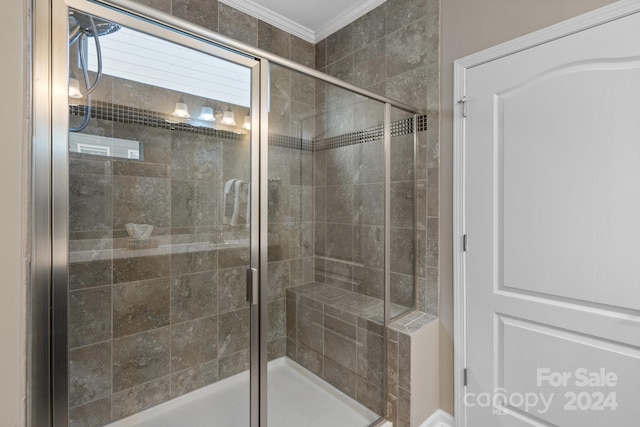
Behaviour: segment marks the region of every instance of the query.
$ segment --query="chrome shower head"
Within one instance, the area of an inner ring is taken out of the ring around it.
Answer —
[[[71,39],[80,32],[93,37],[98,36],[98,37],[107,35],[116,32],[122,27],[118,24],[94,17],[93,19],[95,24],[96,34],[94,34],[93,28],[89,16],[74,11],[70,13],[69,18],[70,31]]]

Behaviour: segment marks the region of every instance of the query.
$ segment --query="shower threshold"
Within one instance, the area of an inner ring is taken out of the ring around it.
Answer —
[[[345,394],[334,388],[290,359],[283,357],[268,363],[268,421],[270,426],[279,427],[367,427],[380,418],[378,415]],[[249,372],[245,371],[110,424],[106,427],[249,427]]]

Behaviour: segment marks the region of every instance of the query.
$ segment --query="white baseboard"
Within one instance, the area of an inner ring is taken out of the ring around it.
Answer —
[[[430,416],[420,427],[454,427],[454,420],[452,416],[446,412],[439,409]]]

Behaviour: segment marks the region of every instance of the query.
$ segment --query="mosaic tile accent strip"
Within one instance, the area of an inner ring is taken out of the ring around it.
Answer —
[[[333,137],[317,140],[314,143],[314,151],[322,151],[346,146],[381,140],[384,135],[384,125],[378,126],[363,130],[343,134]]]
[[[381,140],[384,136],[384,126],[380,125],[368,129],[357,131],[314,141],[314,151],[321,151],[357,144]],[[396,137],[413,133],[414,129],[414,120],[413,117],[396,121],[391,123],[391,136]],[[426,130],[427,126],[427,115],[419,115],[416,121],[416,129],[418,132]]]
[[[229,131],[210,128],[208,127],[195,126],[186,122],[175,122],[175,118],[167,114],[150,110],[115,104],[99,101],[92,101],[91,118],[116,122],[146,126],[171,130],[175,130],[203,135],[207,135],[225,139],[238,140],[244,140],[246,135]],[[69,106],[69,113],[74,116],[85,116],[87,107],[83,105]]]
[[[91,117],[97,119],[180,131],[233,140],[246,140],[247,135],[224,130],[192,125],[186,122],[175,122],[175,118],[167,114],[150,110],[98,101],[92,102]],[[269,134],[269,144],[276,146],[304,151],[322,151],[352,145],[381,140],[384,136],[384,125],[374,127],[327,138],[312,141],[284,135],[274,134]],[[409,134],[414,131],[414,117],[396,121],[391,123],[391,137]],[[84,116],[86,112],[86,106],[82,105],[69,106],[69,113],[73,116]],[[427,129],[427,115],[419,115],[416,121],[416,129],[419,132]]]
[[[400,120],[391,122],[391,136],[394,137],[400,136],[412,133],[414,132],[414,121],[412,117],[407,119]]]
[[[428,123],[428,118],[426,114],[422,115],[417,116],[416,124],[416,128],[417,132],[426,131],[427,129]]]
[[[314,141],[306,140],[294,137],[276,134],[269,134],[269,145],[277,146],[287,148],[295,149],[303,151],[314,151]]]

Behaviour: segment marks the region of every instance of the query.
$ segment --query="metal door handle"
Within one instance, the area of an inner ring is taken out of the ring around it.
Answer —
[[[258,270],[255,268],[250,268],[246,270],[246,301],[255,306],[258,302]]]

